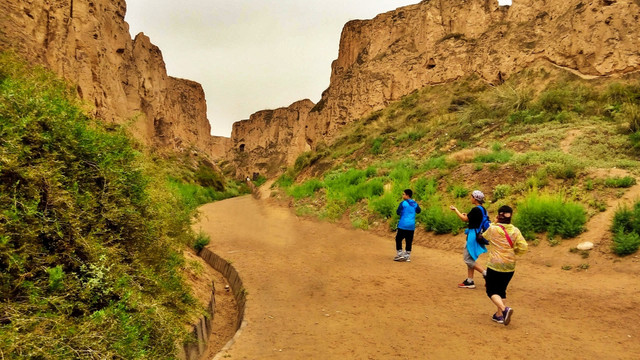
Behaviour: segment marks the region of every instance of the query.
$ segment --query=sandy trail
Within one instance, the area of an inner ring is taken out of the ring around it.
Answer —
[[[520,261],[508,293],[508,304],[515,309],[512,323],[507,327],[493,323],[489,317],[495,310],[485,294],[482,280],[477,280],[477,290],[458,289],[456,285],[466,273],[460,252],[415,246],[411,263],[398,263],[391,260],[395,252],[392,232],[383,237],[359,230],[345,229],[331,223],[298,218],[289,210],[247,196],[204,205],[198,226],[212,236],[211,249],[233,263],[241,275],[248,293],[246,315],[247,325],[233,346],[222,357],[234,359],[490,359],[638,359],[640,355],[640,276],[633,272],[617,272],[606,262],[582,272],[564,271],[528,260],[536,257],[537,248],[533,247]],[[463,237],[442,237],[443,241],[456,241],[463,247]],[[634,266],[636,260],[627,258],[622,261]]]

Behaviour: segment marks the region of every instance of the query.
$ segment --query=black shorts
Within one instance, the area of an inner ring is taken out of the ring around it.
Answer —
[[[487,268],[487,273],[485,281],[486,283],[486,292],[488,297],[491,297],[493,295],[498,295],[505,300],[506,296],[506,290],[508,285],[514,274],[514,272],[500,272]]]

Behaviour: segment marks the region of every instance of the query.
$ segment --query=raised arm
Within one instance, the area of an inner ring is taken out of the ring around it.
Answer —
[[[456,213],[456,214],[462,221],[467,222],[469,221],[468,217],[466,213],[461,213],[453,204],[452,206],[451,204],[450,209]]]

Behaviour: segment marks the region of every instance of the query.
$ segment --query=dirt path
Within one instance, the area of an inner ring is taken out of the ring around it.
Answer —
[[[241,275],[249,295],[245,318],[248,324],[233,346],[220,358],[243,359],[412,359],[492,358],[519,359],[561,358],[566,359],[637,359],[640,351],[640,276],[635,273],[620,273],[605,264],[580,272],[562,270],[537,264],[535,246],[520,262],[509,292],[509,302],[515,310],[514,321],[507,327],[491,323],[490,316],[494,310],[481,287],[475,290],[458,289],[456,285],[465,271],[458,251],[439,250],[415,246],[411,263],[395,263],[391,259],[395,252],[392,236],[380,237],[363,231],[343,229],[333,224],[298,218],[289,210],[247,196],[205,205],[199,226],[212,236],[211,249],[231,261]]]

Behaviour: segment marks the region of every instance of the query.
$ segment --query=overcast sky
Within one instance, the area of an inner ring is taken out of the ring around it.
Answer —
[[[316,103],[329,84],[331,62],[337,58],[340,34],[344,24],[351,19],[369,19],[402,6],[418,3],[420,0],[281,0],[275,1],[255,0],[127,0],[127,12],[125,20],[129,23],[132,39],[139,32],[145,33],[161,50],[169,75],[192,80],[202,84],[207,101],[208,117],[214,135],[230,136],[232,123],[247,118],[256,111],[288,106],[295,101],[307,98]]]

